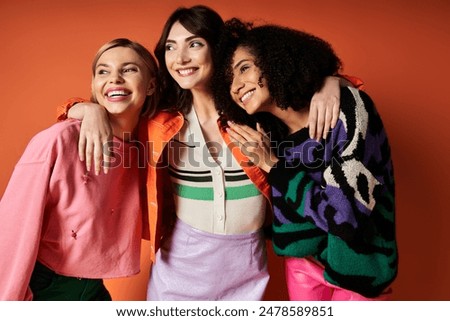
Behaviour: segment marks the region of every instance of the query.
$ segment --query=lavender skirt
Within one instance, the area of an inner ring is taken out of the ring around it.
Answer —
[[[204,232],[193,228],[180,220],[177,220],[171,237],[167,239],[157,253],[155,262],[153,265],[147,291],[147,300],[155,301],[164,300],[195,300],[199,301],[216,300],[262,300],[269,278],[267,266],[266,246],[262,231],[249,234],[237,235],[220,235]]]

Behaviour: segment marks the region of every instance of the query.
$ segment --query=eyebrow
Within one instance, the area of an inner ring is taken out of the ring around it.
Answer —
[[[203,38],[197,35],[193,35],[188,37],[183,41],[188,42],[194,39],[199,38]],[[174,40],[168,39],[167,38],[166,43],[176,43],[176,41]]]
[[[122,63],[121,66],[132,65],[139,67],[139,64],[135,62],[124,62],[126,63]],[[101,63],[96,66],[96,69],[100,67],[110,67],[110,65],[103,63]]]
[[[234,70],[244,63],[245,62],[247,62],[251,60],[249,59],[243,59],[241,60],[235,64],[232,68]]]
[[[102,64],[97,64],[96,67],[96,69],[100,67],[108,67],[109,65],[101,63]]]

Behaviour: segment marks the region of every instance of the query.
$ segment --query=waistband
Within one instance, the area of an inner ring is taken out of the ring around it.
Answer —
[[[251,241],[255,240],[259,240],[265,237],[262,228],[256,231],[251,233],[241,234],[217,234],[211,233],[194,228],[180,219],[176,219],[173,230],[178,232],[182,232],[194,236],[201,236],[202,238],[206,238],[212,240],[223,241],[221,240],[233,241],[233,240],[241,242],[247,240]]]

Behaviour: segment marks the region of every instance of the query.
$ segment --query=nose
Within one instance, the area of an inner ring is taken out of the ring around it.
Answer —
[[[123,78],[121,72],[119,71],[114,71],[110,73],[109,82],[112,83],[119,83],[123,82]]]
[[[185,48],[183,48],[178,50],[176,60],[178,64],[181,64],[186,63],[190,61],[190,58]]]
[[[244,87],[244,83],[240,80],[240,77],[236,76],[234,76],[231,85],[231,93],[234,94],[238,94],[240,90]]]

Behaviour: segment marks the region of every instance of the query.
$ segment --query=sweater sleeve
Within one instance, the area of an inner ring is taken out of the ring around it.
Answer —
[[[365,143],[365,138],[369,128],[369,115],[361,99],[347,110],[353,110],[352,115],[346,115],[345,122],[341,121],[333,132],[334,137],[327,145],[323,146],[325,153],[329,152],[333,157],[325,161],[324,168],[318,169],[320,165],[301,162],[295,166],[285,161],[281,161],[270,171],[268,179],[274,189],[274,195],[281,195],[277,203],[285,201],[281,206],[290,210],[281,211],[285,213],[297,213],[297,217],[292,216],[286,218],[293,223],[299,223],[309,221],[326,233],[330,233],[350,242],[363,237],[370,225],[370,216],[376,204],[376,196],[382,185],[377,175],[380,171],[379,167],[372,162],[366,162],[377,158],[381,147],[376,140],[371,140],[371,145]]]
[[[1,229],[0,238],[0,300],[30,300],[32,295],[28,285],[36,260],[38,252],[46,202],[46,198],[51,170],[49,162],[50,149],[47,142],[41,141],[39,133],[29,144],[14,170],[0,203],[0,225]]]
[[[58,106],[57,107],[57,121],[63,121],[67,119],[68,117],[68,115],[67,114],[71,107],[73,107],[75,104],[83,102],[84,102],[88,101],[82,98],[75,97],[69,99],[64,103]]]

